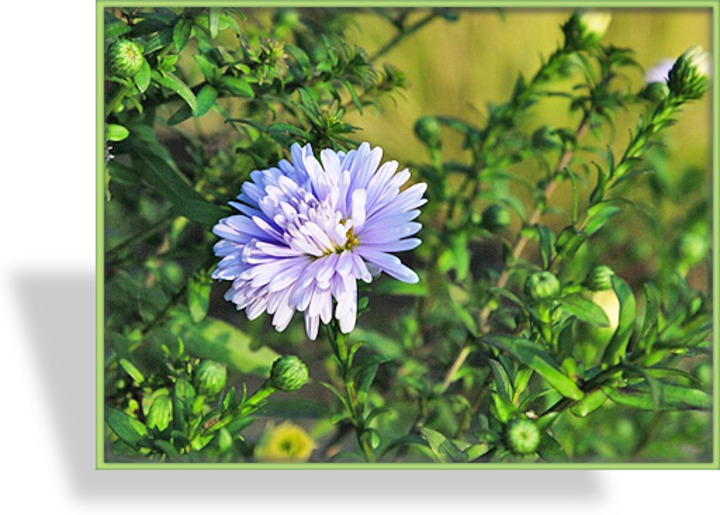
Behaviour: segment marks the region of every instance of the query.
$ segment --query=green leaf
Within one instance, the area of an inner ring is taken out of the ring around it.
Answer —
[[[712,406],[712,396],[705,392],[694,388],[664,384],[659,384],[660,391],[659,395],[660,399],[654,398],[654,394],[647,383],[643,383],[622,389],[616,389],[608,387],[603,388],[603,392],[614,402],[632,408],[651,411],[698,410],[709,410]]]
[[[180,52],[186,45],[189,39],[191,33],[192,25],[192,21],[185,18],[181,18],[178,22],[173,29],[173,43],[175,47],[177,52]]]
[[[493,392],[492,397],[497,415],[499,420],[503,423],[507,423],[509,421],[513,414],[517,413],[518,409],[511,401],[504,397]]]
[[[202,116],[208,112],[213,106],[218,96],[218,91],[209,84],[205,84],[200,90],[197,95],[198,108],[195,114],[196,118]]]
[[[209,30],[211,38],[214,39],[218,36],[219,30],[220,10],[216,8],[210,8],[209,13]]]
[[[568,377],[554,364],[551,356],[538,345],[525,339],[508,336],[494,335],[484,337],[483,340],[489,344],[512,354],[524,364],[534,370],[539,374],[562,395],[576,401],[582,399],[584,394],[573,380]]]
[[[134,448],[139,447],[143,439],[147,437],[147,429],[144,424],[122,411],[112,408],[106,408],[106,422],[112,431],[124,442]]]
[[[198,102],[196,97],[188,85],[173,73],[168,71],[161,73],[153,69],[152,74],[152,78],[155,82],[179,95],[188,105],[194,114],[198,111]]]
[[[464,462],[468,461],[467,454],[460,450],[452,441],[448,439],[440,432],[424,427],[420,429],[421,436],[427,443],[432,451],[436,459],[440,462]]]
[[[580,417],[585,417],[602,406],[607,399],[607,397],[603,391],[599,389],[587,394],[584,398],[572,407],[570,409],[571,413]]]
[[[252,350],[250,337],[235,326],[214,318],[208,317],[196,324],[189,324],[182,336],[188,350],[199,357],[225,363],[234,370],[241,373],[258,375],[264,377],[268,376],[272,364],[280,355],[267,347],[261,347],[257,350]]]
[[[129,130],[125,127],[121,125],[117,124],[107,124],[106,129],[106,140],[116,142],[126,139],[129,135]]]
[[[163,48],[173,43],[173,29],[169,27],[158,32],[149,39],[144,45],[144,51],[145,55],[147,55]]]
[[[540,250],[544,269],[549,269],[550,264],[557,254],[555,247],[556,239],[555,235],[549,227],[541,225],[536,226],[538,232],[540,245]]]
[[[451,247],[454,260],[454,268],[456,272],[456,277],[458,281],[463,281],[468,275],[470,264],[470,253],[468,248],[467,233],[465,232],[461,232],[452,240]]]
[[[187,299],[190,316],[193,322],[199,323],[206,317],[209,305],[209,300],[212,284],[209,275],[196,275],[189,280],[187,288]]]
[[[175,113],[174,113],[168,118],[167,123],[170,127],[171,126],[181,123],[186,120],[192,116],[192,112],[190,108],[187,104],[182,104]]]
[[[427,282],[422,280],[414,284],[407,283],[387,278],[380,281],[373,287],[373,293],[377,295],[392,295],[403,296],[424,297],[429,294]]]
[[[298,136],[306,140],[309,140],[311,136],[308,132],[289,124],[285,123],[274,123],[267,127],[267,133],[276,132],[287,133],[293,135]]]
[[[147,60],[143,58],[143,62],[140,69],[133,78],[136,86],[141,93],[144,93],[150,85],[152,74],[152,70]]]
[[[133,30],[132,28],[122,21],[107,11],[104,14],[104,39],[108,40],[116,38]]]
[[[541,437],[540,443],[536,451],[543,460],[549,462],[567,462],[568,459],[567,455],[559,443],[548,433],[544,433]]]
[[[152,445],[165,454],[168,458],[175,459],[179,459],[180,455],[176,448],[169,442],[164,440],[155,440]]]
[[[138,385],[144,382],[145,378],[144,376],[131,362],[124,358],[119,359],[119,364]]]
[[[162,395],[154,399],[147,416],[147,426],[150,428],[156,428],[160,431],[164,431],[169,426],[171,419],[173,409],[172,406],[172,399],[167,395]]]
[[[594,302],[582,296],[582,294],[573,294],[562,297],[559,301],[565,311],[583,321],[596,326],[603,327],[608,327],[610,322],[604,310]]]
[[[624,280],[617,276],[613,276],[612,279],[613,288],[618,298],[620,305],[618,326],[605,350],[602,361],[604,368],[617,364],[625,357],[627,349],[628,343],[633,332],[635,322],[636,308],[635,298],[631,289]]]
[[[218,79],[219,75],[219,70],[216,64],[209,59],[205,55],[197,54],[193,56],[201,72],[205,78],[209,83],[214,83]]]
[[[495,388],[499,395],[506,399],[513,399],[513,386],[507,372],[500,362],[490,359],[488,361],[492,369]]]
[[[254,98],[255,94],[252,88],[247,80],[241,78],[226,76],[220,78],[219,85],[234,95],[242,97]]]
[[[588,209],[586,222],[583,231],[587,236],[591,236],[601,229],[608,221],[608,220],[621,212],[621,208],[608,201],[596,204]]]
[[[194,388],[187,379],[183,377],[178,379],[173,390],[173,397],[172,401],[173,411],[173,421],[174,429],[182,432],[186,431],[188,420],[188,416],[192,414],[192,405],[195,399],[196,394]]]
[[[226,210],[219,207],[206,200],[198,192],[193,189],[184,176],[161,157],[150,153],[134,153],[132,156],[134,168],[138,171],[139,176],[158,190],[171,202],[176,213],[196,222],[206,225],[212,225],[227,214]]]

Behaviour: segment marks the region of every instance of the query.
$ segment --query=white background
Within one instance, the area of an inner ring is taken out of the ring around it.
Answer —
[[[463,507],[471,512],[536,513],[624,514],[629,513],[717,513],[720,471],[560,471],[556,472],[428,471],[207,472],[95,471],[94,349],[95,119],[95,3],[84,1],[6,2],[2,8],[3,27],[0,33],[0,126],[4,128],[0,143],[0,331],[0,407],[0,464],[4,473],[1,502],[6,513],[154,513],[165,508],[178,513],[214,513],[223,508],[258,513],[278,513],[281,507],[292,513],[354,513],[376,508],[381,514],[397,508],[420,513],[446,512]]]

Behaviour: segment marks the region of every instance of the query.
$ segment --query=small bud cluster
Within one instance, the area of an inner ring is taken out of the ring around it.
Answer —
[[[128,40],[120,40],[113,44],[108,53],[108,60],[110,72],[114,75],[121,78],[130,78],[136,75],[141,69],[143,62],[143,48],[136,43]]]
[[[693,46],[680,56],[674,64],[668,75],[667,85],[670,91],[676,96],[690,100],[698,99],[702,97],[709,87],[709,55],[699,46]]]
[[[286,355],[276,360],[273,364],[271,370],[270,377],[268,381],[269,385],[278,390],[286,392],[292,392],[298,390],[308,382],[308,371],[307,367],[298,357],[291,355]]]

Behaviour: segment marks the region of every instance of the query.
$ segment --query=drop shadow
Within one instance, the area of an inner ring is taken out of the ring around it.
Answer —
[[[158,471],[96,470],[95,355],[95,278],[93,272],[59,272],[43,275],[27,272],[16,273],[14,283],[31,342],[34,361],[38,364],[36,379],[46,394],[40,407],[50,413],[55,424],[54,434],[65,466],[64,475],[68,489],[81,502],[131,498],[146,503],[163,505],[167,502],[200,503],[210,498],[228,501],[255,499],[279,502],[278,491],[287,502],[318,500],[343,503],[361,494],[365,498],[379,499],[386,503],[426,501],[448,497],[458,500],[517,500],[521,497],[533,503],[551,501],[560,505],[601,498],[603,493],[601,474],[596,471],[515,471],[463,470],[455,471],[409,470],[338,471],[328,470]],[[37,316],[42,309],[42,318]]]

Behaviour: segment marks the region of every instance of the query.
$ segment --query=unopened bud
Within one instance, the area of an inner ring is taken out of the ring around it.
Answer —
[[[511,214],[508,209],[498,204],[494,204],[483,210],[481,222],[482,227],[493,233],[499,232],[509,225],[511,221]]]
[[[575,49],[585,49],[596,45],[602,38],[605,34],[611,21],[611,17],[610,13],[602,11],[583,11],[574,13],[573,15],[563,27],[563,31],[566,39],[566,46]]]
[[[132,77],[138,73],[143,63],[143,50],[141,46],[129,40],[119,40],[110,47],[108,54],[108,60],[110,72],[117,77],[126,78]]]
[[[414,129],[416,136],[424,143],[432,147],[437,146],[439,139],[440,125],[436,118],[432,116],[426,116],[419,119],[416,123]]]
[[[674,95],[691,99],[699,99],[709,89],[709,74],[710,70],[708,53],[703,50],[702,47],[696,45],[689,49],[679,57],[668,74],[668,86],[670,90]]]
[[[196,373],[196,383],[199,393],[211,396],[218,394],[225,386],[227,378],[227,369],[225,365],[214,361],[204,360],[198,367]]]
[[[530,275],[525,282],[525,293],[532,300],[541,302],[554,299],[560,292],[560,284],[557,278],[553,273],[546,272],[538,272]]]
[[[505,430],[505,439],[508,446],[514,453],[523,455],[535,452],[540,442],[541,436],[540,431],[534,422],[526,418],[520,418],[509,423]]]
[[[595,267],[588,275],[586,279],[586,285],[590,290],[594,292],[607,290],[612,288],[612,277],[615,275],[613,270],[609,266],[601,265]]]
[[[291,355],[286,355],[276,360],[272,366],[269,381],[269,385],[278,390],[286,392],[296,391],[306,384],[308,379],[308,371],[307,367],[298,357]]]

